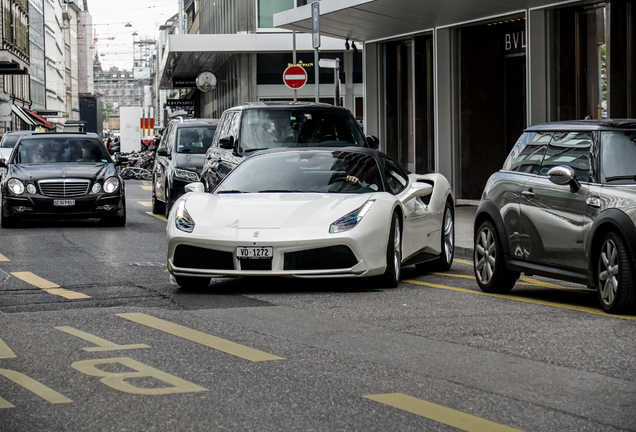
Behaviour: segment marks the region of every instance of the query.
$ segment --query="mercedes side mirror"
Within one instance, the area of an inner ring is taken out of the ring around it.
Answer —
[[[579,190],[581,186],[575,176],[575,172],[573,168],[563,165],[565,166],[558,166],[554,167],[548,171],[547,176],[551,182],[557,185],[569,185],[571,192],[575,193]]]
[[[371,149],[379,149],[379,145],[380,143],[378,138],[374,136],[370,135],[367,135],[366,137],[366,141],[368,145]]]

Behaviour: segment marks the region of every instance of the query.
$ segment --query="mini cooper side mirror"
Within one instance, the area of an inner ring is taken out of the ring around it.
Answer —
[[[579,190],[581,186],[575,176],[575,172],[573,168],[563,165],[565,166],[558,166],[554,167],[548,171],[547,176],[551,182],[557,185],[569,185],[571,192],[575,193]]]
[[[219,140],[219,144],[220,148],[224,149],[229,150],[233,149],[234,147],[235,140],[233,136],[229,135],[230,136],[225,136],[220,138]]]

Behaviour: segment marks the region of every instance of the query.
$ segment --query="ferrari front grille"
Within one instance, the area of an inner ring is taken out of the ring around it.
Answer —
[[[187,245],[178,245],[175,250],[174,257],[174,266],[184,268],[215,270],[234,270],[234,263],[233,254],[229,252],[220,251]]]
[[[349,247],[341,245],[339,246],[334,246],[287,253],[284,256],[284,270],[320,270],[343,269],[350,268],[356,265],[358,261]]]
[[[73,197],[78,197],[87,194],[90,184],[90,180],[76,179],[57,179],[55,180],[42,180],[38,182],[42,195],[58,198]]]

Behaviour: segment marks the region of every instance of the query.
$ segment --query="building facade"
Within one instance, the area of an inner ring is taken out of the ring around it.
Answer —
[[[449,178],[459,199],[479,199],[487,178],[501,167],[508,152],[526,126],[551,121],[607,117],[620,118],[636,116],[636,0],[609,0],[605,2],[518,0],[503,3],[492,0],[480,1],[412,2],[405,0],[361,0],[346,4],[337,0],[321,0],[320,5],[321,31],[325,34],[364,42],[364,122],[366,131],[380,138],[383,149],[413,171],[439,171]],[[283,28],[311,32],[311,6],[299,6],[274,15],[274,25]]]
[[[139,106],[143,106],[144,102],[144,86],[140,80],[136,80],[132,71],[120,70],[116,67],[112,67],[106,71],[102,71],[100,66],[94,70],[94,85],[95,93],[103,102],[106,110],[113,108],[110,116],[119,117],[119,108],[124,107]]]

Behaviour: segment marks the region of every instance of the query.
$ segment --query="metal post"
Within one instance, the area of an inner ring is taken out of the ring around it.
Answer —
[[[340,60],[335,58],[336,62],[336,66],[334,69],[334,86],[335,84],[334,93],[334,106],[340,106],[340,97],[339,88],[340,90],[339,81],[339,64]]]
[[[314,48],[314,64],[315,86],[315,102],[319,102],[319,64],[318,66],[319,60],[319,53],[318,48]]]
[[[296,65],[297,63],[296,48],[296,33],[294,29],[293,34],[293,65]],[[296,102],[297,102],[297,91],[295,88],[293,91],[294,96],[293,97],[293,101]]]

